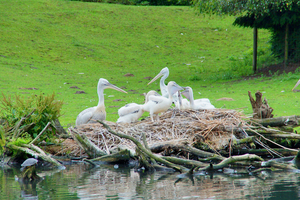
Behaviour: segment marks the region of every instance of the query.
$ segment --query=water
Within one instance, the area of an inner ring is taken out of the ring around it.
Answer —
[[[67,165],[65,170],[46,171],[38,168],[38,173],[43,179],[39,183],[23,184],[15,180],[15,176],[20,174],[19,168],[0,168],[0,200],[13,199],[65,199],[138,199],[232,199],[270,199],[274,200],[278,199],[283,200],[300,199],[300,174],[296,171],[284,171],[278,172],[264,171],[254,175],[249,175],[249,173],[237,173],[233,170],[213,174],[201,173],[189,177],[166,171],[162,172],[148,173],[137,172],[133,169],[124,166],[104,165],[93,169],[89,164],[79,163],[77,164]]]

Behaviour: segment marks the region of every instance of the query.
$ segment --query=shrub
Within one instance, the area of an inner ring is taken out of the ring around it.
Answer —
[[[6,132],[10,133],[9,137],[12,137],[13,133],[17,131],[12,131],[18,122],[22,122],[18,128],[20,129],[20,135],[26,136],[28,134],[33,139],[41,132],[48,122],[52,122],[60,117],[60,113],[62,106],[63,102],[55,99],[55,94],[50,95],[46,96],[42,94],[38,95],[33,95],[28,98],[22,98],[19,96],[17,94],[13,100],[11,96],[6,96],[2,93],[2,98],[0,101],[1,113],[2,124],[4,125]],[[55,129],[48,129],[43,135],[40,140],[46,139],[54,133]]]

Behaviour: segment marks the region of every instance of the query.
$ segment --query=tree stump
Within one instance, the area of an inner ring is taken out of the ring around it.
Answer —
[[[263,101],[262,98],[262,93],[258,91],[255,94],[256,100],[251,96],[251,92],[249,90],[248,92],[249,99],[250,101],[252,106],[253,112],[253,118],[255,119],[272,118],[273,116],[272,111],[273,113],[273,109],[269,106],[267,101],[265,97]]]
[[[37,174],[36,172],[35,165],[31,165],[33,166],[27,166],[23,169],[21,177],[24,183],[25,180],[25,182],[28,181],[32,181],[41,179]]]

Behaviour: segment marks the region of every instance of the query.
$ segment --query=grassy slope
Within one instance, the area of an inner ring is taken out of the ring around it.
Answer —
[[[254,94],[257,90],[262,91],[272,107],[276,116],[299,114],[299,94],[290,92],[298,77],[291,74],[271,79],[262,78],[253,80],[229,81],[212,81],[213,77],[222,73],[232,65],[231,57],[238,57],[252,48],[252,30],[231,26],[234,18],[230,17],[223,18],[198,16],[193,8],[185,7],[145,7],[76,2],[63,0],[8,0],[0,2],[0,39],[0,89],[5,94],[20,94],[25,96],[41,92],[46,94],[57,93],[57,99],[64,100],[63,115],[60,119],[63,125],[74,124],[77,114],[84,109],[97,104],[96,86],[99,78],[106,78],[112,83],[128,91],[128,95],[112,90],[105,90],[106,97],[105,102],[107,110],[107,120],[116,121],[118,107],[130,102],[142,103],[144,98],[140,94],[159,87],[159,82],[147,86],[148,80],[143,78],[149,76],[153,77],[165,66],[169,67],[170,73],[168,80],[173,80],[183,86],[192,86],[195,98],[209,97],[216,107],[235,109],[242,108],[246,114],[252,113],[247,94],[248,89]],[[260,40],[259,45],[265,45],[270,33],[266,31],[259,31]],[[208,80],[190,81],[190,77],[199,72],[206,76]],[[75,94],[77,90],[69,87],[77,86],[87,94]],[[232,98],[236,101],[216,101],[223,97]],[[125,73],[132,73],[134,77],[125,77]],[[38,88],[38,90],[27,90],[18,88]],[[121,98],[124,101],[113,101]]]

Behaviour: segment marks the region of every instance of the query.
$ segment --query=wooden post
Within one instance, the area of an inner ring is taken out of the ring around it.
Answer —
[[[256,27],[254,27],[253,30],[253,72],[256,73],[257,69],[257,44],[258,32]]]
[[[288,63],[288,32],[289,28],[288,24],[286,24],[285,31],[285,43],[284,58],[284,68],[286,68]]]

